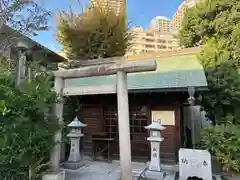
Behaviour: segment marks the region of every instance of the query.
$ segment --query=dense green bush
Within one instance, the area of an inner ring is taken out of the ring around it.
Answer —
[[[38,74],[30,83],[26,82],[21,89],[15,87],[14,78],[11,74],[0,73],[0,94],[2,95],[0,101],[0,113],[1,117],[0,126],[0,179],[13,180],[30,180],[40,179],[40,174],[48,168],[49,156],[50,151],[54,144],[53,137],[59,126],[56,119],[52,114],[52,106],[55,101],[56,103],[56,95],[52,88],[51,77],[45,74]]]
[[[201,140],[201,144],[202,148],[205,148],[209,150],[212,154],[216,155],[218,161],[221,165],[224,172],[240,172],[240,125],[236,125],[228,124],[226,125],[207,126],[204,130],[203,135]]]
[[[204,0],[187,10],[180,30],[180,44],[185,47],[194,47],[202,44],[202,50],[199,56],[199,59],[205,71],[209,91],[203,92],[202,107],[206,112],[206,115],[215,123],[228,123],[227,120],[234,124],[240,124],[240,111],[239,107],[240,101],[240,80],[239,71],[240,65],[239,61],[240,57],[240,17],[238,12],[240,11],[240,0]],[[226,118],[232,115],[232,119]]]

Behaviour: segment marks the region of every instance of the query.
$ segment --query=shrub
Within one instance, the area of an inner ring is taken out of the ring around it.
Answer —
[[[14,77],[9,74],[0,73],[0,94],[4,96],[0,99],[0,114],[3,118],[0,122],[0,179],[5,179],[10,180],[14,179],[23,180],[31,180],[40,179],[40,174],[48,168],[49,157],[50,151],[54,145],[53,136],[59,127],[56,118],[52,115],[51,111],[53,103],[56,101],[56,95],[54,91],[52,91],[51,77],[45,74],[41,74],[32,79],[30,83],[26,82],[22,87],[21,90],[15,87]]]
[[[227,124],[227,125],[208,126],[204,128],[201,143],[202,148],[206,148],[207,149],[213,154],[216,156],[218,161],[222,167],[223,172],[230,172],[228,173],[236,172],[240,172],[240,126],[238,125]]]

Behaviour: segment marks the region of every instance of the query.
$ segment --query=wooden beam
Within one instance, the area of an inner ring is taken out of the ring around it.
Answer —
[[[114,94],[118,91],[116,91],[116,86],[115,84],[113,85],[108,85],[94,86],[78,87],[72,87],[64,88],[63,91],[63,96],[69,96],[82,95],[86,95],[103,94]]]
[[[67,64],[70,63],[70,64],[73,63],[73,64],[78,66],[79,67],[83,67],[96,65],[107,64],[114,64],[120,61],[125,61],[125,57],[123,56],[116,56],[118,57],[102,58],[95,59],[89,60],[84,60],[72,59],[68,61],[70,62],[65,62],[59,63],[59,69],[61,68],[62,70],[66,70]]]
[[[153,71],[157,69],[157,64],[155,60],[148,60],[146,61],[140,61],[124,62],[120,61],[119,64],[104,64],[96,66],[92,66],[79,68],[66,70],[61,70],[53,72],[56,77],[67,78],[72,78],[87,77],[96,76],[107,75],[111,75],[115,74],[119,71],[123,71],[127,73],[141,72],[146,71]]]

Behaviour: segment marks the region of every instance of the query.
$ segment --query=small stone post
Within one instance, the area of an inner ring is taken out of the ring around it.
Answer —
[[[22,82],[24,81],[26,68],[26,52],[28,48],[29,48],[27,43],[24,41],[19,41],[16,48],[18,52],[17,67],[16,85],[17,86],[21,86]]]
[[[79,169],[82,165],[83,167],[84,163],[81,159],[80,150],[80,138],[85,135],[82,134],[82,128],[87,126],[88,125],[84,124],[76,117],[68,126],[70,129],[70,133],[66,136],[70,138],[71,143],[70,154],[67,162],[64,163],[64,167],[68,169]]]
[[[152,124],[148,126],[144,127],[149,130],[150,130],[150,137],[147,138],[148,141],[150,141],[151,147],[151,159],[150,164],[147,171],[145,172],[145,176],[150,179],[162,180],[164,178],[165,174],[166,173],[162,172],[160,158],[160,145],[161,143],[164,139],[161,135],[160,131],[166,129],[165,127],[161,125],[160,120],[153,120]]]

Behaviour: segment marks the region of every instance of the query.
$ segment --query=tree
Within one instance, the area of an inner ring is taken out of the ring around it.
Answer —
[[[0,179],[36,180],[41,178],[41,173],[45,171],[48,167],[49,161],[49,155],[51,150],[54,145],[54,135],[59,129],[58,119],[52,115],[52,104],[56,102],[56,94],[52,89],[52,77],[44,73],[39,74],[34,77],[31,82],[25,82],[21,90],[15,87],[14,82],[15,84],[14,77],[9,73],[0,73],[0,94],[4,97],[0,97],[0,119],[1,117],[0,126]]]
[[[51,12],[43,8],[37,1],[33,0],[0,0],[0,45],[1,53],[5,52],[8,47],[12,46],[12,42],[14,38],[19,37],[19,32],[24,35],[28,36],[28,37],[32,36],[36,36],[38,31],[45,30],[48,28],[47,24],[49,16],[51,15]],[[9,27],[13,28],[15,30],[11,30]]]
[[[59,13],[59,23],[57,29],[57,39],[62,46],[64,51],[69,59],[81,59],[83,60],[99,58],[104,58],[116,56],[123,56],[126,52],[130,45],[129,41],[132,37],[127,28],[125,24],[125,15],[118,15],[110,9],[104,9],[98,6],[87,8],[87,10],[81,14],[77,14],[73,12],[70,7],[69,12],[63,11]]]
[[[240,79],[239,73],[240,59],[240,18],[239,14],[240,8],[240,0],[203,0],[202,2],[191,8],[186,13],[180,31],[180,42],[182,46],[189,47],[202,45],[202,50],[199,56],[199,58],[204,68],[209,87],[209,91],[203,94],[203,98],[202,105],[207,114],[214,122],[223,123],[229,121],[236,124],[240,122]]]

